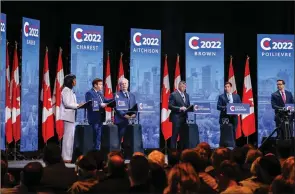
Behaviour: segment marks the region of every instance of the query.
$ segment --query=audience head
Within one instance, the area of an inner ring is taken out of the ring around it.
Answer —
[[[134,151],[133,156],[138,156],[136,155],[143,156],[145,157],[145,154],[141,152],[135,152]]]
[[[270,189],[272,193],[273,194],[290,194],[295,193],[295,180],[293,179],[285,179],[282,175],[278,175],[274,180],[271,185]]]
[[[180,157],[180,152],[176,150],[174,151],[169,152],[168,157],[168,164],[172,167],[177,164],[179,163]]]
[[[124,157],[121,151],[112,151],[110,152],[109,152],[107,156],[108,160],[113,156],[116,155],[120,156],[121,158],[125,158]]]
[[[270,184],[276,176],[280,174],[281,172],[281,166],[279,160],[273,155],[269,155],[267,156],[263,156],[260,158],[259,159],[258,164],[257,164],[255,169],[257,178],[259,181],[265,184]]]
[[[168,175],[168,185],[164,191],[163,193],[165,194],[184,193],[188,194],[191,193],[197,193],[199,189],[200,185],[200,181],[198,175],[195,171],[191,164],[187,163],[182,163],[174,166],[171,170]]]
[[[143,184],[147,183],[149,176],[149,164],[148,159],[147,159],[143,156],[133,156],[130,161],[128,171],[131,186]]]
[[[263,155],[261,151],[260,150],[250,149],[247,154],[246,157],[245,163],[248,164],[252,164],[258,157],[262,157]]]
[[[207,163],[207,157],[206,152],[205,150],[201,148],[196,148],[198,149],[188,149],[183,151],[181,157],[181,162],[184,163],[189,163],[193,166],[194,170],[198,173],[198,172],[202,172],[205,170]]]
[[[211,157],[211,162],[214,168],[217,169],[218,169],[221,163],[225,160],[230,160],[230,151],[228,149],[224,148],[217,148],[213,153]]]
[[[96,176],[96,174],[97,168],[96,163],[94,159],[88,156],[84,156],[77,162],[78,170],[78,176],[81,177],[87,178],[88,177]]]
[[[294,157],[289,157],[288,160],[287,158],[283,164],[282,169],[282,176],[286,179],[288,179],[295,180],[295,157],[293,156]]]
[[[222,191],[226,189],[229,185],[230,181],[233,181],[238,182],[240,178],[241,174],[238,164],[229,160],[226,160],[222,162],[218,171],[218,176],[217,176],[219,181],[218,186],[219,184],[219,190]]]
[[[21,173],[21,183],[28,187],[30,187],[35,186],[39,184],[43,174],[43,167],[41,163],[37,162],[29,162],[24,168]]]
[[[163,190],[166,188],[167,184],[167,180],[166,173],[163,167],[156,163],[151,162],[149,163],[150,169],[150,176],[149,183],[151,183],[152,187],[156,193],[163,193]]]
[[[156,150],[152,151],[148,156],[148,159],[149,161],[157,164],[162,167],[166,166],[165,165],[165,155],[163,153]]]
[[[231,161],[232,161],[236,163],[241,166],[245,163],[246,155],[246,154],[243,149],[244,148],[239,147],[235,147],[231,152]]]
[[[126,173],[125,167],[124,160],[120,155],[114,155],[112,156],[111,156],[108,162],[108,171],[110,175],[110,176],[117,177],[123,177],[127,174]]]
[[[86,155],[86,156],[91,158],[95,160],[97,168],[97,170],[102,170],[104,167],[104,158],[103,153],[99,150],[93,150],[89,151]]]
[[[43,154],[44,152],[43,160],[46,165],[51,165],[56,164],[62,162],[61,151],[60,147],[57,145],[53,143],[51,143],[47,144],[44,148],[44,150]]]
[[[211,148],[209,144],[206,142],[202,142],[198,144],[196,148],[201,148],[205,150],[208,157],[208,161],[209,160],[212,154]]]

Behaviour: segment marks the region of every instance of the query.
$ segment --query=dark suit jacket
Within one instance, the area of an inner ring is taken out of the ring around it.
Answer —
[[[92,187],[87,193],[124,193],[128,193],[128,191],[130,187],[130,183],[127,174],[126,177],[116,177],[110,176],[105,179],[101,181],[97,184]]]
[[[277,91],[271,94],[271,103],[272,107],[275,111],[275,113],[277,113],[279,108],[280,109],[281,109],[285,107],[285,104],[279,91],[278,89]],[[292,93],[286,90],[285,89],[286,100],[286,104],[292,104],[294,103],[294,99],[293,98]]]
[[[88,104],[90,105],[87,108],[87,116],[89,124],[92,124],[101,123],[105,121],[105,109],[101,107],[99,111],[93,111],[92,106],[92,104]],[[100,103],[107,103],[113,100],[114,99],[105,99],[103,95],[98,93],[92,88],[85,94],[85,98],[86,102],[87,102],[95,98],[101,99],[98,97],[100,96],[103,101],[103,102]]]
[[[221,111],[220,112],[220,114],[219,123],[222,124],[222,118],[228,118],[233,117],[236,122],[237,122],[237,115],[230,115],[232,116],[227,115],[226,110],[227,108],[226,107],[229,102],[229,98],[228,100],[226,93],[219,95],[218,101],[217,104],[217,110]],[[233,99],[233,103],[241,103],[241,100],[239,95],[237,94],[232,94]]]
[[[127,119],[124,117],[125,115],[128,111],[126,110],[117,110],[115,107],[115,124],[118,124],[123,122],[127,122]],[[130,92],[128,92],[129,98],[129,109],[133,107],[135,104],[136,106],[136,99],[134,94]],[[120,90],[116,95],[117,97],[117,95],[121,98],[126,98],[123,92]]]
[[[45,188],[49,188],[58,191],[67,191],[76,180],[77,182],[77,178],[74,168],[67,168],[63,162],[55,164],[48,166],[46,166],[43,170],[43,176],[42,176],[40,184]]]
[[[190,102],[189,95],[185,92],[184,91],[185,99],[186,101],[184,102],[181,95],[178,90],[177,90],[170,94],[169,99],[169,105],[168,107],[171,111],[169,119],[171,122],[175,122],[180,119],[186,119],[187,117],[187,113],[185,113],[182,111],[180,111],[180,107],[184,106],[184,107],[188,108],[190,106]]]

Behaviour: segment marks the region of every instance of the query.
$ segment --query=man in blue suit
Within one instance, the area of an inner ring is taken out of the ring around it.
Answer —
[[[101,131],[103,123],[105,120],[105,115],[106,115],[105,111],[106,103],[110,102],[114,99],[105,99],[103,93],[103,80],[98,78],[97,78],[93,80],[92,84],[93,88],[88,91],[85,96],[86,102],[87,102],[94,99],[98,99],[99,103],[99,111],[93,111],[93,108],[91,103],[87,108],[87,115],[89,124],[93,126],[92,127],[94,131],[94,148],[98,150],[100,149],[101,139]]]
[[[277,91],[271,94],[271,103],[272,107],[275,111],[275,117],[276,127],[279,127],[281,122],[280,119],[279,114],[278,116],[279,109],[281,109],[285,108],[285,105],[288,104],[294,104],[294,101],[292,93],[289,91],[285,90],[285,81],[283,80],[277,80]]]
[[[129,111],[125,110],[119,110],[115,108],[115,123],[118,127],[119,133],[119,141],[121,142],[123,135],[124,137],[125,130],[127,126],[129,123],[129,119],[135,118],[136,117],[136,113],[135,113],[131,115],[125,114]],[[126,78],[122,78],[119,83],[120,87],[120,91],[116,94],[116,98],[120,98],[121,99],[126,98],[128,106],[128,110],[129,109],[133,108],[136,104],[136,99],[134,94],[130,92],[128,92],[129,82]]]
[[[229,123],[233,125],[233,138],[235,141],[235,135],[238,122],[238,115],[228,115],[226,111],[227,109],[226,107],[228,103],[241,103],[241,100],[239,95],[237,94],[233,94],[232,91],[232,83],[230,82],[226,82],[224,86],[224,90],[225,90],[224,94],[219,95],[218,101],[217,104],[217,110],[221,111],[220,112],[219,122],[222,126],[224,118],[225,119],[228,119]],[[235,145],[235,142],[232,143]]]

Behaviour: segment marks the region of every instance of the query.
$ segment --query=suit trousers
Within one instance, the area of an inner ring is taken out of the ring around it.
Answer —
[[[181,117],[172,122],[172,133],[171,140],[170,145],[171,143],[170,147],[171,149],[175,149],[176,147],[177,140],[178,136],[180,133],[181,128],[185,127],[186,122],[186,118],[185,117]]]
[[[94,136],[93,140],[94,144],[94,149],[99,150],[100,150],[101,141],[101,137],[102,125],[104,124],[100,123],[94,123],[96,124],[92,124],[93,134],[94,134],[93,138]]]
[[[64,122],[64,134],[62,144],[62,156],[63,160],[72,160],[73,148],[74,141],[75,129],[76,124],[71,122],[65,121]]]
[[[126,127],[127,127],[129,123],[127,119],[126,121],[124,121],[120,123],[117,124],[118,128],[118,138],[120,143],[121,143],[123,136],[124,138]]]
[[[233,133],[233,141],[234,139],[233,143],[233,147],[237,146],[236,145],[236,133],[237,123],[238,125],[237,121],[238,117],[237,116],[235,120],[235,116],[230,116],[229,121],[229,123],[231,123],[233,127],[232,129],[233,131],[232,135]]]

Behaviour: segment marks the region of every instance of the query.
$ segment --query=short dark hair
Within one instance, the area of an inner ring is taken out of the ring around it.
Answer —
[[[224,86],[229,85],[232,87],[232,83],[230,82],[225,82]]]
[[[93,158],[86,155],[87,156],[84,156],[80,161],[79,160],[77,164],[79,168],[81,168],[83,170],[88,171],[92,171],[97,169],[97,166],[95,160]]]
[[[21,176],[22,182],[23,184],[29,187],[31,186],[35,186],[39,184],[41,180],[43,173],[43,167],[41,163],[37,162],[31,162],[26,165],[21,173],[23,175]]]
[[[186,82],[182,80],[182,81],[179,82],[179,86],[181,84],[184,84],[185,86]]]
[[[278,79],[277,82],[281,81],[283,84],[284,85],[285,85],[285,81],[281,79]]]
[[[43,161],[44,161],[46,165],[50,165],[54,164],[59,163],[62,161],[61,152],[61,150],[59,146],[54,143],[48,143],[45,147],[43,152],[44,156],[43,157]]]
[[[148,182],[149,172],[149,163],[147,159],[143,156],[136,155],[131,158],[129,165],[129,167],[128,172],[129,170],[129,175],[133,180],[136,184],[145,183],[147,180]]]
[[[103,82],[103,80],[99,78],[95,78],[92,82],[92,86],[95,87],[93,86],[99,83],[97,82]]]
[[[66,87],[70,88],[71,90],[73,87],[73,82],[75,78],[76,80],[76,76],[73,74],[69,74],[64,77],[64,82],[63,86]]]

